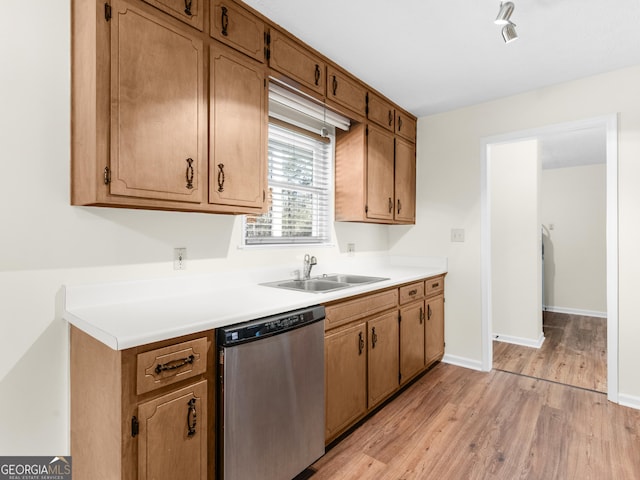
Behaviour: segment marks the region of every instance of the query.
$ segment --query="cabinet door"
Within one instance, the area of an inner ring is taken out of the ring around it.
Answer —
[[[401,309],[400,336],[400,361],[401,383],[408,381],[424,368],[425,362],[425,302],[415,302]]]
[[[367,206],[366,210],[367,218],[392,221],[394,208],[394,139],[393,134],[373,125],[369,125],[367,139]]]
[[[245,9],[231,1],[221,0],[216,0],[211,9],[211,36],[239,51],[257,60],[263,62],[265,57],[265,41],[264,36],[265,30],[264,23]]]
[[[416,182],[416,168],[415,145],[400,138],[395,138],[395,210],[394,215],[396,221],[404,223],[415,223]]]
[[[327,101],[332,101],[343,107],[347,108],[363,118],[366,114],[366,89],[361,83],[336,68],[329,66],[327,69]]]
[[[267,127],[268,120],[266,74],[263,65],[251,60],[223,45],[216,42],[211,44],[210,79],[210,134],[209,203],[245,207],[254,207],[259,211],[265,203]]]
[[[325,338],[325,394],[326,424],[325,439],[328,441],[334,438],[354,422],[364,415],[367,409],[367,394],[366,371],[367,367],[366,326],[364,322],[335,333],[330,333]]]
[[[111,35],[111,170],[110,194],[189,202],[201,202],[203,198],[205,157],[206,127],[203,80],[203,41],[180,29],[125,2],[114,2]]]
[[[143,0],[146,2],[198,29],[203,31],[203,10],[204,0]]]
[[[415,143],[416,139],[416,122],[413,118],[406,114],[398,111],[396,111],[395,128],[395,133],[403,137],[411,142]]]
[[[203,381],[142,404],[138,408],[139,429],[138,450],[138,480],[207,480],[207,381]]]
[[[269,66],[286,77],[285,82],[296,88],[305,87],[323,97],[325,93],[326,80],[325,76],[326,72],[326,68],[325,63],[306,47],[276,30],[272,29],[270,33],[269,60]]]
[[[440,295],[427,301],[427,316],[425,332],[425,349],[426,363],[429,364],[436,360],[441,359],[444,354],[444,296]]]
[[[399,338],[398,311],[394,311],[368,321],[368,407],[371,409],[394,392],[399,387]]]
[[[386,129],[392,132],[394,131],[395,111],[393,105],[377,95],[373,92],[369,92],[368,97],[367,108],[368,112],[367,116],[369,120],[374,122]]]

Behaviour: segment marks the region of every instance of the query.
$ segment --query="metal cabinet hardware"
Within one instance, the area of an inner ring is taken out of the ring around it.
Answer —
[[[398,131],[400,131],[402,127],[402,119],[399,115],[398,117]]]
[[[393,201],[391,197],[390,196],[388,200],[389,204],[389,213],[391,214],[393,211],[393,205],[394,207]]]
[[[401,202],[399,198],[397,201],[397,214],[400,214],[401,210]]]
[[[188,189],[192,189],[194,188],[193,184],[194,172],[193,163],[193,159],[191,158],[187,158],[186,160],[187,164],[186,171],[186,188]]]
[[[365,344],[362,332],[359,332],[359,344],[358,342],[359,348],[359,354],[360,356],[363,352]]]
[[[196,357],[192,354],[187,357],[163,364],[157,364],[155,370],[156,374],[159,374],[164,371],[168,371],[177,369],[182,367],[188,364],[193,364]]]
[[[192,0],[185,0],[185,8],[184,13],[189,16],[192,16],[191,8],[192,6]]]
[[[333,75],[332,88],[333,95],[336,96],[337,93],[338,83],[337,79],[335,75]]]
[[[372,330],[372,349],[375,348],[378,338],[376,333],[375,331],[375,327],[373,327]]]
[[[318,86],[319,86],[319,82],[321,74],[320,69],[320,67],[317,63],[315,66],[315,85]]]
[[[218,185],[218,192],[223,192],[224,190],[225,177],[224,168],[224,164],[221,163],[217,165],[218,169],[217,181]]]
[[[221,32],[223,36],[228,36],[228,24],[229,20],[228,15],[228,11],[227,7],[223,6],[222,5],[221,11],[222,9],[221,18],[221,24],[222,28]]]
[[[430,320],[433,312],[430,306],[431,305],[427,305],[427,320]]]
[[[413,290],[409,291],[409,295],[412,296],[417,294],[417,289],[411,289]]]
[[[424,320],[424,312],[422,307],[420,307],[419,318],[420,324],[422,324]]]
[[[391,110],[389,110],[388,115],[389,122],[389,126],[392,126],[393,124],[393,114]]]
[[[197,399],[193,398],[188,401],[187,425],[188,429],[188,436],[191,437],[196,434],[196,421],[197,415],[195,403],[196,405],[196,400]]]

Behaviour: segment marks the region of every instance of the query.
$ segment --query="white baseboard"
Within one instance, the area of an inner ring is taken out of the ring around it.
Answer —
[[[471,359],[466,357],[462,357],[448,354],[445,354],[441,362],[453,365],[471,369],[479,371],[483,371],[482,368],[482,362],[477,360]]]
[[[640,410],[640,397],[632,396],[631,395],[619,394],[618,397],[618,402],[620,405]]]
[[[537,340],[533,340],[528,338],[524,338],[506,335],[498,334],[493,334],[492,338],[497,341],[519,345],[529,347],[537,348],[541,348],[545,338],[542,332]]]
[[[550,306],[546,306],[542,309],[549,312],[557,313],[570,314],[576,315],[593,317],[602,318],[607,318],[607,312],[604,312],[587,310],[571,308]]]

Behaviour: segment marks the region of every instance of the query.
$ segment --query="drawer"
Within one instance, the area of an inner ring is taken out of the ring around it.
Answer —
[[[444,276],[438,276],[440,277],[435,277],[425,280],[426,290],[426,296],[433,296],[442,293],[444,290]]]
[[[331,305],[325,306],[325,331],[380,312],[397,307],[398,303],[398,289],[394,289],[368,295]]]
[[[185,379],[191,378],[206,372],[207,364],[207,337],[197,339],[137,354],[137,395],[142,394],[164,386],[173,384]]]
[[[405,304],[414,300],[422,299],[425,295],[425,285],[423,281],[406,285],[399,288],[399,296],[401,305]]]

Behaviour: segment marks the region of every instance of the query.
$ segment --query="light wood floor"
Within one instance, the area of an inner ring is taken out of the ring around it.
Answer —
[[[493,369],[497,369],[603,392],[607,391],[606,330],[606,319],[592,317],[544,312],[544,327],[545,341],[540,349],[494,341]]]
[[[400,396],[386,406],[314,464],[312,480],[472,480],[476,479],[585,480],[605,480],[640,479],[640,411],[609,403],[603,394],[495,370],[487,373],[439,363]]]

